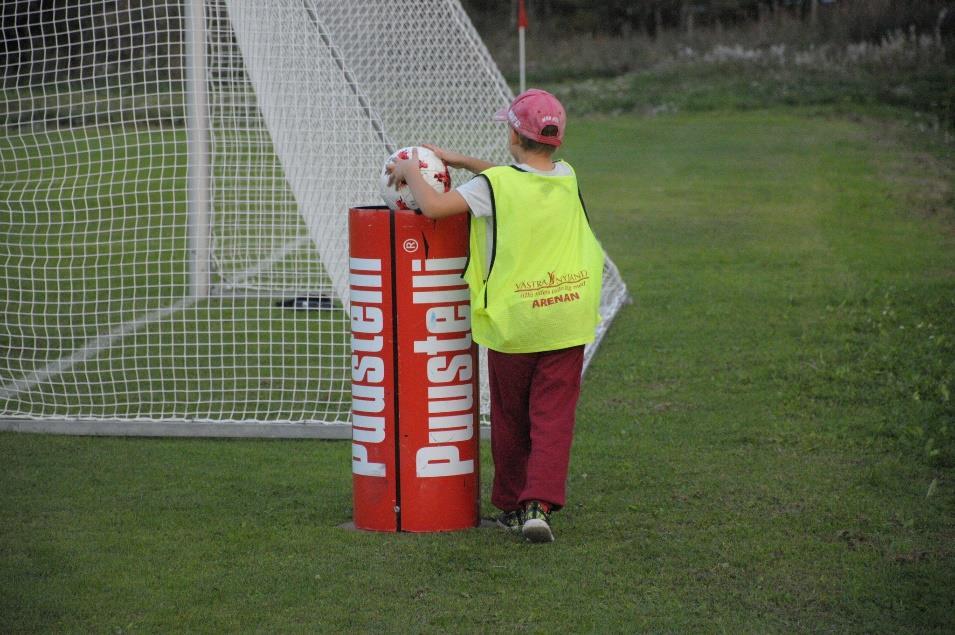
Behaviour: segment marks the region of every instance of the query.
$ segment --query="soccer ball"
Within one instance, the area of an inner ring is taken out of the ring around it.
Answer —
[[[397,151],[388,158],[382,169],[379,182],[380,193],[388,207],[393,210],[418,210],[418,205],[410,189],[405,183],[398,187],[388,184],[390,175],[387,170],[388,166],[394,163],[399,159],[411,158],[414,147],[405,147]],[[420,171],[426,183],[439,192],[448,192],[451,188],[451,181],[448,169],[442,160],[432,151],[426,147],[417,147]]]

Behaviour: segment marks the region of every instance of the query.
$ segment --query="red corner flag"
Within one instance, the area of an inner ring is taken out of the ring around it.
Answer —
[[[518,0],[518,30],[519,52],[519,85],[521,94],[525,91],[526,87],[525,52],[525,33],[527,25],[527,18],[525,4],[525,0]]]

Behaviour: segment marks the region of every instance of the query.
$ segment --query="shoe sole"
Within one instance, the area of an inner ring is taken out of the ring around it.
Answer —
[[[525,538],[531,542],[538,543],[554,542],[554,536],[548,524],[544,521],[540,519],[532,519],[525,521],[521,532]]]

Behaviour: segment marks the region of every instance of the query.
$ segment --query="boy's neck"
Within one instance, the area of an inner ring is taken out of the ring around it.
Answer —
[[[520,151],[515,153],[514,157],[518,163],[524,164],[541,171],[551,171],[555,167],[553,159],[550,155],[533,152]]]

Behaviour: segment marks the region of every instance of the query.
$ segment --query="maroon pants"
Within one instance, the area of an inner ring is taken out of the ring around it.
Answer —
[[[495,473],[491,497],[492,504],[505,511],[518,510],[525,502],[534,500],[548,503],[556,510],[565,504],[566,481],[575,420],[575,409],[579,397],[584,347],[577,346],[561,350],[522,354],[510,354],[488,350],[489,379],[491,400],[491,439]]]

